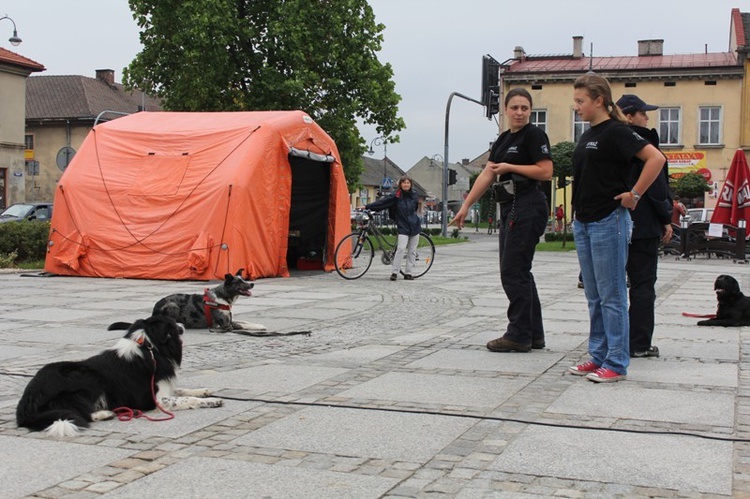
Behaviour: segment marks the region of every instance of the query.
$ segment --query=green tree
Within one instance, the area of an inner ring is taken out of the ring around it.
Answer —
[[[495,215],[495,205],[492,198],[492,188],[490,188],[478,199],[480,217],[480,221],[484,220],[488,220],[491,214],[494,220]],[[470,191],[474,184],[480,173],[472,173],[469,180],[470,184]]]
[[[573,152],[575,148],[575,142],[563,141],[555,144],[551,147],[551,153],[554,165],[553,168],[553,175],[559,179],[565,179],[573,176],[573,169],[572,162]]]
[[[553,175],[558,179],[557,186],[565,186],[565,180],[569,177],[573,177],[573,164],[572,162],[573,154],[576,144],[569,141],[563,141],[557,143],[552,146],[550,151],[553,161]],[[562,247],[566,247],[567,235],[567,223],[563,223],[563,238]],[[567,187],[563,192],[563,201],[564,210],[567,210]],[[566,213],[565,220],[569,220],[569,214]]]
[[[709,189],[708,183],[702,175],[692,172],[682,176],[674,182],[673,188],[679,197],[693,199],[693,198],[702,197]]]
[[[141,30],[140,40],[144,48],[124,71],[124,82],[128,88],[137,88],[161,97],[164,109],[181,111],[304,110],[336,141],[351,190],[358,184],[366,142],[357,131],[357,120],[376,126],[377,133],[397,143],[398,133],[406,126],[398,114],[398,104],[401,98],[395,91],[391,65],[378,62],[377,54],[381,49],[384,25],[377,23],[367,0],[129,0],[129,6]]]

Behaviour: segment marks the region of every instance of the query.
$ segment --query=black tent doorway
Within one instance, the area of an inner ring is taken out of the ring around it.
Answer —
[[[318,161],[302,157],[290,156],[290,162],[292,174],[292,184],[289,229],[290,234],[287,255],[287,264],[290,269],[309,270],[323,268],[323,260],[325,253],[330,197],[330,163]]]

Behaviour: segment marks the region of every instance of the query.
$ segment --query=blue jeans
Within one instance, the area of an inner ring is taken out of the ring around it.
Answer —
[[[626,280],[626,267],[628,256],[628,247],[632,231],[632,222],[630,214],[626,208],[618,207],[611,214],[596,222],[584,223],[575,220],[573,226],[576,248],[582,275],[585,295],[588,303],[590,322],[589,353],[596,364],[612,370],[620,374],[626,374],[630,359],[629,336],[628,296]]]

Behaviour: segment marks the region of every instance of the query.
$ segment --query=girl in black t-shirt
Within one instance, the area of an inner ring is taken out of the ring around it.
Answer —
[[[574,84],[574,108],[582,120],[590,122],[591,126],[579,139],[573,157],[574,178],[573,187],[573,207],[575,214],[573,228],[577,251],[590,318],[589,352],[591,360],[570,368],[571,372],[596,382],[618,381],[625,378],[630,358],[628,304],[626,281],[626,266],[632,223],[629,211],[634,209],[640,197],[660,173],[664,163],[664,156],[653,146],[629,128],[612,98],[611,90],[606,79],[593,73],[578,77]],[[645,163],[641,174],[634,186],[630,189],[631,159],[635,156]]]
[[[546,197],[538,187],[539,181],[551,179],[553,169],[548,138],[542,130],[529,123],[532,106],[532,97],[525,89],[515,88],[508,92],[505,99],[505,114],[509,121],[509,129],[502,133],[492,146],[488,163],[477,179],[452,223],[461,228],[471,206],[494,184],[502,182],[504,186],[495,190],[499,209],[498,225],[501,281],[509,303],[507,314],[508,324],[504,335],[488,342],[487,349],[498,352],[527,351],[545,348],[545,340],[540,301],[531,268],[536,246],[546,227],[549,209]]]

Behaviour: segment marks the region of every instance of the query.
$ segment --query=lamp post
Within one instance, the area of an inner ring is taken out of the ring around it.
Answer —
[[[370,155],[374,154],[373,145],[378,147],[382,145],[384,148],[383,169],[383,178],[381,184],[381,192],[386,189],[387,169],[387,136],[378,136],[373,139],[370,143],[369,150],[366,152]]]
[[[447,237],[447,214],[448,180],[449,136],[449,121],[451,104],[454,96],[476,103],[483,106],[482,102],[457,92],[452,92],[449,97],[447,102],[445,116],[444,150],[444,159],[442,177],[442,193],[443,197],[442,222],[442,233],[443,237]]]
[[[19,46],[22,41],[22,40],[17,34],[17,30],[16,25],[12,18],[8,17],[7,14],[1,17],[0,16],[0,21],[6,19],[10,20],[13,24],[13,34],[14,35],[9,38],[9,42],[14,46]]]

